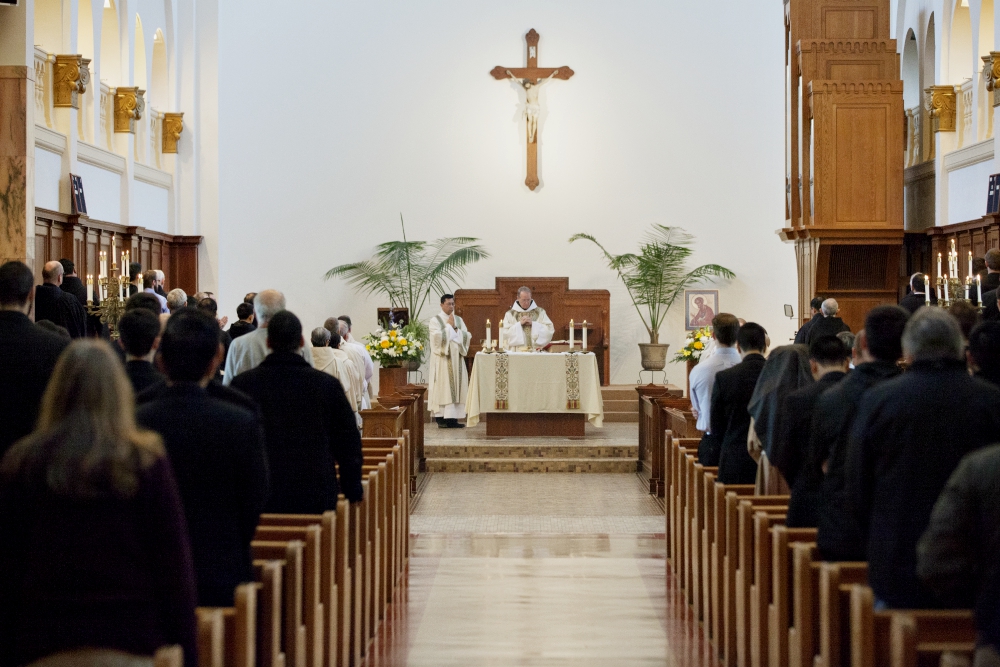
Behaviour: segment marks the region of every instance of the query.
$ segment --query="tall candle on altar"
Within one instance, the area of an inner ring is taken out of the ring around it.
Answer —
[[[87,302],[92,304],[93,300],[93,275],[88,273],[87,278],[86,288],[87,296]]]
[[[924,277],[925,286],[924,284],[925,302],[926,305],[930,305],[931,301],[930,294],[930,276],[925,274]]]
[[[937,274],[940,279],[942,276],[942,253],[939,252],[938,256],[937,265]]]
[[[977,291],[978,299],[978,303],[982,306],[982,295],[981,280],[979,275],[976,275]]]
[[[968,275],[971,280],[973,273],[973,258],[971,250],[968,254]]]
[[[492,340],[491,335],[491,321],[488,319],[486,322],[486,346],[488,349],[491,345]]]
[[[505,343],[505,335],[503,326],[502,325],[498,327],[498,349],[503,350]]]
[[[569,323],[569,344],[570,350],[574,350],[575,332],[575,324],[572,318]]]
[[[585,352],[587,351],[587,321],[585,320],[583,321],[582,340],[582,351]]]
[[[944,282],[944,297],[945,301],[950,301],[949,293],[948,276],[949,275],[945,274],[943,284]]]

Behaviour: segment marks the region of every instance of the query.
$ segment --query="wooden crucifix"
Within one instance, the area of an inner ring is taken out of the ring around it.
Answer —
[[[538,123],[540,112],[538,97],[540,83],[553,78],[568,80],[575,72],[567,66],[556,68],[541,68],[537,67],[539,34],[532,28],[526,35],[527,49],[527,67],[521,68],[496,67],[489,73],[497,80],[513,79],[526,90],[526,99],[524,115],[526,123],[527,145],[527,175],[524,183],[533,191],[538,185],[537,164]]]

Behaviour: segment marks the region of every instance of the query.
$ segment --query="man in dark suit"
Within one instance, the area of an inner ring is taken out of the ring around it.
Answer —
[[[63,265],[57,261],[49,261],[43,267],[43,284],[36,287],[35,300],[35,321],[48,320],[66,329],[72,338],[86,337],[86,313],[82,305],[75,296],[60,289],[63,281]]]
[[[143,291],[142,284],[143,280],[142,271],[142,265],[137,262],[131,262],[129,265],[129,276],[131,281],[128,288],[128,296],[132,296]]]
[[[765,364],[766,332],[759,324],[748,322],[740,328],[737,338],[737,347],[742,358],[740,363],[716,375],[711,402],[711,433],[721,434],[721,442],[718,481],[724,484],[754,484],[758,465],[748,452],[747,439],[750,423],[750,416],[747,409],[759,376]]]
[[[1000,322],[993,321],[979,323],[972,331],[969,337],[969,346],[966,354],[968,366],[975,376],[1000,387]]]
[[[900,301],[899,305],[904,309],[911,314],[915,313],[918,309],[926,304],[926,300],[925,283],[928,277],[921,273],[916,273],[911,276],[910,283],[910,292]],[[938,301],[932,289],[930,303],[935,305]]]
[[[816,404],[823,393],[845,378],[849,366],[850,352],[838,336],[825,336],[814,340],[809,349],[810,369],[815,382],[788,394],[783,402],[778,428],[778,437],[773,443],[768,459],[782,474],[794,493],[794,488],[804,488],[808,486],[802,478],[802,469],[806,461]],[[800,502],[789,504],[788,525],[799,527],[815,526],[815,503],[801,502],[804,494],[800,494]]]
[[[125,369],[136,395],[154,385],[165,384],[165,378],[152,364],[160,338],[160,318],[145,309],[132,309],[123,315],[118,325],[120,342],[126,353]]]
[[[794,340],[794,344],[806,344],[806,339],[811,328],[818,319],[822,318],[822,314],[820,311],[823,300],[821,297],[813,297],[810,303],[811,317],[809,321],[805,322],[796,334]]]
[[[986,251],[985,258],[987,273],[985,278],[982,282],[981,288],[983,295],[983,304],[982,317],[983,321],[1000,320],[1000,309],[998,309],[998,288],[1000,288],[1000,250],[994,248]]]
[[[203,313],[186,309],[169,318],[161,340],[158,360],[170,384],[157,399],[141,405],[137,411],[137,420],[142,426],[160,433],[172,464],[185,509],[198,585],[198,606],[232,606],[235,585],[253,580],[250,547],[268,492],[268,474],[262,427],[254,413],[208,395],[205,388],[221,361],[222,352],[216,321]]]
[[[842,332],[849,332],[850,328],[839,316],[839,305],[837,301],[831,297],[822,302],[821,309],[821,318],[817,319],[807,334],[806,339],[806,344],[810,344],[815,340],[824,336],[835,336]]]
[[[59,356],[68,344],[66,339],[36,326],[28,317],[34,298],[34,278],[31,270],[23,263],[14,261],[0,265],[0,460],[12,444],[33,430],[42,396]]]
[[[238,320],[231,325],[227,331],[232,340],[255,330],[257,326],[253,323],[254,317],[253,304],[241,303],[236,307]]]
[[[82,305],[86,306],[86,287],[76,273],[75,268],[75,263],[71,260],[63,258],[58,261],[63,268],[63,280],[60,286],[63,291],[73,295]]]
[[[353,503],[362,499],[361,470],[363,461],[360,436],[354,414],[339,381],[328,374],[312,368],[298,351],[304,344],[301,323],[290,311],[280,311],[268,322],[266,343],[272,351],[258,367],[244,372],[234,378],[231,386],[255,399],[262,408],[271,476],[271,496],[265,511],[277,513],[316,514],[336,507],[338,493],[342,492]],[[338,486],[335,465],[339,465],[340,481]]]
[[[963,455],[996,441],[1000,428],[1000,388],[968,375],[964,358],[964,344],[958,322],[942,309],[924,308],[912,316],[903,331],[903,351],[910,364],[908,372],[867,391],[852,429],[846,463],[847,501],[859,524],[867,546],[868,580],[877,600],[890,608],[927,608],[939,605],[931,591],[916,577],[916,544],[928,525],[933,505]]]

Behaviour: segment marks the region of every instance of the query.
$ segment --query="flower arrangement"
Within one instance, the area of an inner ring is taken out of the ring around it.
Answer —
[[[703,327],[689,333],[681,350],[676,354],[672,360],[674,362],[681,362],[694,361],[696,364],[700,359],[702,354],[712,337],[712,331],[711,327]]]
[[[424,347],[420,341],[411,336],[396,323],[387,328],[381,328],[364,337],[365,347],[372,360],[384,367],[400,366],[403,362],[421,360]]]

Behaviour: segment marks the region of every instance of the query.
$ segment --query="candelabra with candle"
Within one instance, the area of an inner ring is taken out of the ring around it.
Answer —
[[[123,251],[120,256],[121,266],[120,270],[117,262],[119,259],[114,235],[111,237],[111,260],[110,271],[108,264],[108,251],[99,252],[99,272],[96,283],[92,274],[87,274],[87,311],[89,315],[99,316],[101,323],[107,325],[112,339],[119,339],[118,324],[123,315],[130,279],[129,271],[130,251]],[[94,301],[96,285],[98,301]]]

